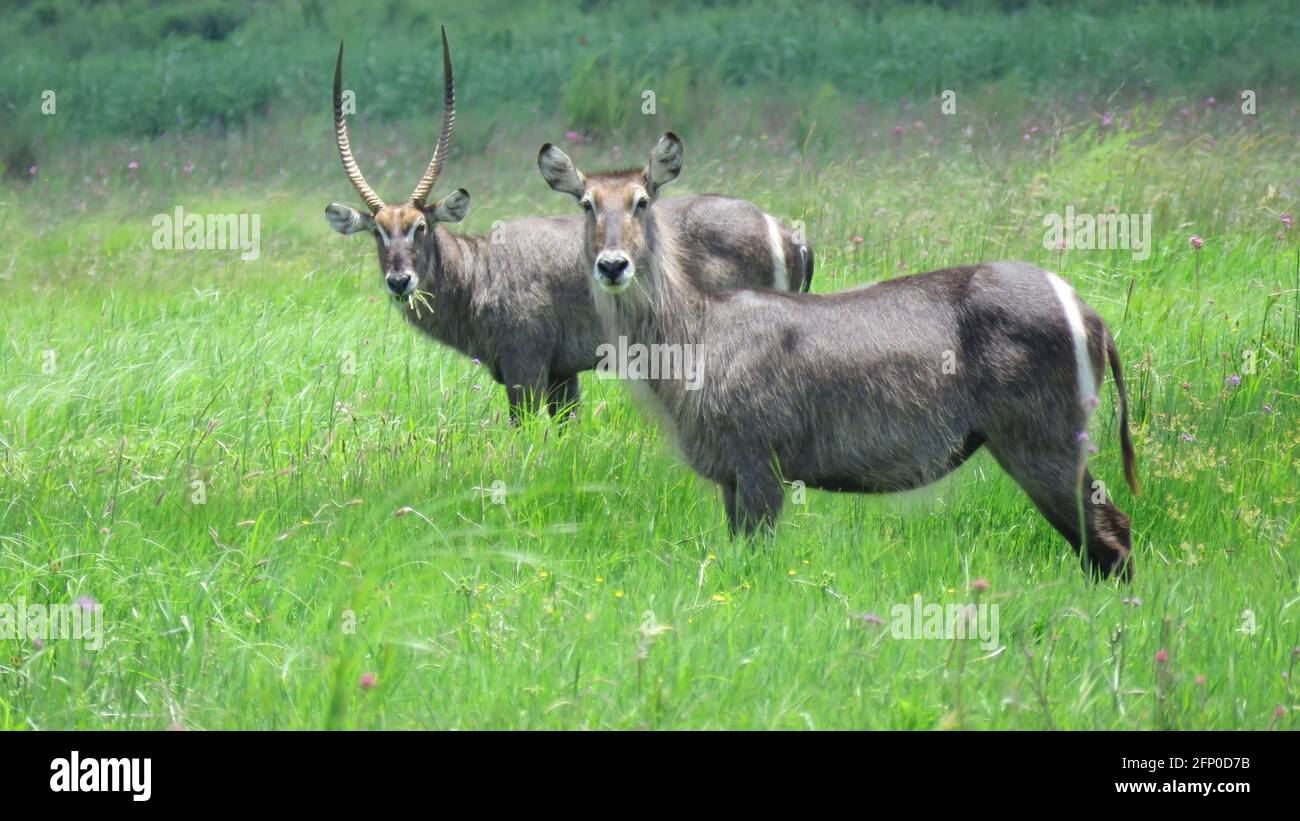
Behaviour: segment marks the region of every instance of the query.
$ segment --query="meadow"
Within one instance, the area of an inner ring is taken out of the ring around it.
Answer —
[[[1130,30],[1152,34],[1138,82],[1034,60],[1040,16],[1086,13],[1033,5],[1014,17],[991,3],[968,15],[929,5],[818,12],[806,25],[850,33],[797,72],[806,43],[790,33],[785,49],[717,51],[702,33],[665,62],[646,51],[624,74],[597,69],[618,47],[573,56],[558,44],[565,24],[539,12],[494,30],[487,11],[447,10],[454,53],[466,67],[456,146],[436,194],[464,185],[474,208],[457,231],[490,232],[496,219],[573,212],[573,202],[550,191],[535,168],[537,146],[556,140],[585,168],[639,164],[659,131],[674,129],[686,140],[686,168],[666,196],[721,190],[806,227],[817,254],[817,293],[982,259],[1024,259],[1062,274],[1108,321],[1124,360],[1143,495],[1123,487],[1114,392],[1109,379],[1091,427],[1094,471],[1133,519],[1137,577],[1129,584],[1088,580],[1071,550],[985,453],[933,488],[890,498],[809,492],[788,504],[776,537],[755,545],[728,539],[719,493],[693,475],[618,383],[583,374],[584,401],[575,424],[507,424],[503,392],[482,368],[408,328],[384,292],[372,241],[334,235],[322,216],[328,201],[354,202],[331,141],[327,75],[340,30],[365,23],[343,8],[306,3],[252,11],[250,65],[274,59],[285,7],[320,15],[321,32],[285,35],[290,62],[260,105],[209,128],[203,83],[139,93],[142,108],[176,113],[182,123],[145,127],[78,111],[73,93],[48,124],[32,114],[9,144],[0,212],[0,602],[83,602],[104,608],[105,646],[0,637],[0,728],[1296,729],[1300,700],[1300,558],[1296,550],[1300,453],[1300,260],[1297,67],[1280,54],[1296,23],[1269,25],[1269,5],[1183,6],[1186,23],[1160,39],[1162,7],[1150,6]],[[385,197],[405,196],[428,159],[437,129],[439,72],[416,72],[404,87],[426,110],[382,95],[368,28],[355,38],[353,144],[368,178]],[[260,217],[261,252],[157,250],[152,219],[179,206],[196,213],[253,213]],[[236,32],[212,41],[200,31],[141,32],[141,43],[87,40],[78,70],[54,53],[48,71],[92,72],[179,49],[231,64]],[[922,602],[997,604],[999,642],[893,638],[891,610]],[[1073,212],[1151,215],[1151,250],[1058,250],[1044,240],[1044,216]],[[940,20],[956,66],[917,80],[933,64],[863,30],[883,22],[917,42]],[[1021,68],[974,68],[1003,35],[1027,44]],[[1071,18],[1073,55],[1104,62],[1111,40]],[[868,87],[854,88],[847,53],[856,32],[881,71]],[[594,2],[582,18],[593,42],[628,8]],[[694,20],[706,34],[730,24],[737,9],[708,6]],[[493,95],[493,53],[520,53],[510,79]],[[734,24],[742,44],[773,22],[755,11]],[[666,42],[688,22],[640,20]],[[502,35],[532,25],[542,44],[532,49]],[[656,114],[641,114],[641,88],[662,89]],[[761,80],[735,60],[775,59]],[[1258,112],[1243,113],[1240,89],[1258,92]],[[942,112],[943,89],[956,88],[956,112]]]

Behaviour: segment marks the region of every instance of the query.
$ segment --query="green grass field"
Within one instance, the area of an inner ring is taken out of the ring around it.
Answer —
[[[958,113],[942,116],[937,98],[841,107],[851,96],[837,89],[797,118],[775,119],[720,79],[713,119],[693,133],[666,114],[565,148],[586,168],[640,162],[656,132],[675,127],[688,145],[684,174],[668,195],[723,191],[805,224],[817,252],[816,292],[979,260],[1024,259],[1061,273],[1109,322],[1124,360],[1144,494],[1135,498],[1122,483],[1113,387],[1092,422],[1093,470],[1133,519],[1137,576],[1131,584],[1090,582],[1067,545],[985,453],[936,486],[897,498],[811,492],[787,508],[775,539],[755,545],[729,541],[719,493],[691,474],[619,384],[584,374],[581,419],[564,431],[541,419],[510,428],[501,391],[484,370],[408,328],[384,294],[372,241],[334,235],[321,215],[329,200],[355,200],[332,149],[324,72],[309,117],[275,114],[234,130],[173,135],[69,134],[0,192],[0,602],[66,603],[89,597],[104,607],[105,645],[0,638],[0,728],[502,728],[1295,729],[1300,711],[1300,558],[1296,549],[1300,460],[1300,232],[1283,218],[1300,212],[1296,98],[1261,89],[1259,116],[1239,116],[1235,96],[1210,104],[1200,86],[1144,102],[1048,95],[1019,103],[992,78],[958,94]],[[536,172],[536,149],[572,124],[548,109],[475,124],[467,101],[464,128],[480,137],[454,155],[438,189],[469,188],[474,210],[459,231],[488,232],[496,219],[573,209]],[[370,181],[388,198],[410,190],[432,147],[438,109],[431,93],[428,118],[386,122],[354,117],[353,144]],[[236,251],[158,251],[151,246],[154,214],[187,211],[260,215],[261,256],[245,263]],[[919,597],[926,603],[990,602],[1000,608],[999,644],[891,637],[890,611]],[[1043,217],[1065,211],[1152,215],[1152,252],[1052,250],[1043,243]]]

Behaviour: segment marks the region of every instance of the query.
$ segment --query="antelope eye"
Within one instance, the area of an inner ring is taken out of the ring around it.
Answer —
[[[638,197],[634,204],[634,213],[639,213],[647,207],[648,203],[648,199],[644,197]]]
[[[415,224],[414,229],[414,236],[421,236],[427,228],[427,226],[425,222],[422,221]]]
[[[583,198],[580,203],[584,210],[588,213],[594,213],[594,206],[592,200],[588,198]]]

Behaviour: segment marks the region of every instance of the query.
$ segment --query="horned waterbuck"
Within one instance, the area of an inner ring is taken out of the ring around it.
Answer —
[[[537,412],[544,401],[553,415],[579,399],[579,372],[596,367],[601,334],[586,280],[581,217],[525,218],[506,222],[485,236],[458,235],[446,231],[441,224],[461,221],[469,210],[469,195],[460,188],[431,206],[425,203],[444,165],[451,142],[455,117],[452,63],[444,29],[442,34],[445,101],[443,125],[432,159],[410,199],[403,205],[386,205],[364,179],[351,150],[342,100],[342,43],[336,64],[333,92],[336,139],[345,172],[366,205],[366,212],[335,202],[326,208],[327,222],[342,235],[367,231],[375,236],[385,281],[407,320],[437,340],[481,361],[506,389],[512,423],[524,412]],[[811,250],[774,219],[748,202],[716,196],[678,198],[664,202],[666,218],[694,250],[695,284],[709,290],[750,284],[806,289],[812,273]]]
[[[1108,328],[1062,279],[1026,263],[998,262],[924,273],[826,295],[780,293],[766,288],[703,293],[686,274],[681,235],[651,207],[631,213],[628,205],[679,175],[683,154],[681,141],[669,132],[655,146],[644,180],[584,177],[558,148],[544,145],[538,163],[550,186],[587,204],[586,254],[592,269],[591,290],[607,335],[625,336],[643,345],[697,345],[704,358],[703,377],[695,390],[670,374],[643,379],[641,392],[670,424],[678,445],[695,471],[721,486],[732,533],[773,527],[783,503],[783,479],[830,490],[872,493],[902,491],[933,483],[985,446],[1096,573],[1131,576],[1130,519],[1096,486],[1086,467],[1086,425],[1108,360],[1119,398],[1120,434],[1126,476],[1135,493],[1137,485],[1119,357]],[[600,261],[627,258],[625,269],[613,273]]]

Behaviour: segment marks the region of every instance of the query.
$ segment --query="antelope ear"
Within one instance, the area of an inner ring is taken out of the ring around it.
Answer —
[[[470,197],[467,191],[462,188],[454,191],[425,211],[426,217],[438,222],[449,223],[457,223],[464,219],[470,208]]]
[[[546,143],[540,150],[538,160],[539,169],[551,188],[559,192],[569,194],[579,199],[584,195],[586,187],[586,178],[576,167],[570,157],[552,144]]]
[[[361,212],[349,206],[335,202],[329,204],[325,210],[325,216],[331,227],[340,234],[346,235],[366,230],[373,230],[375,225],[372,215]]]
[[[655,196],[659,188],[675,180],[680,173],[684,158],[684,147],[679,137],[672,132],[667,132],[660,139],[650,153],[649,161],[644,173],[650,188],[650,196]]]

